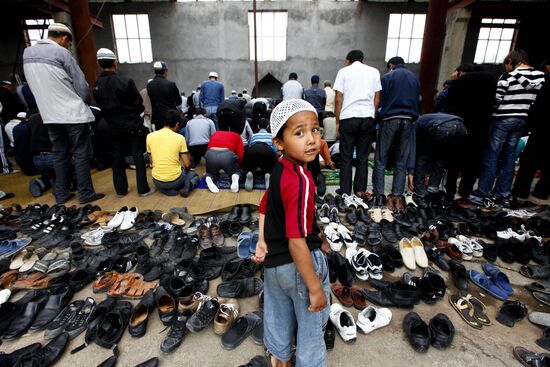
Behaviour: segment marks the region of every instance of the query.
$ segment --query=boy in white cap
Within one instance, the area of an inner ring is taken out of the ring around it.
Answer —
[[[205,81],[201,84],[200,94],[199,96],[200,102],[200,106],[204,108],[207,113],[207,117],[213,120],[217,129],[219,129],[217,117],[216,113],[219,105],[223,102],[225,97],[224,90],[224,85],[218,81],[218,72],[209,72],[209,79]]]
[[[97,61],[102,70],[93,88],[93,94],[103,116],[111,128],[113,157],[112,170],[114,187],[118,197],[124,197],[128,192],[128,184],[125,159],[126,152],[131,152],[136,168],[136,178],[138,194],[143,197],[152,194],[156,190],[149,188],[144,160],[145,146],[145,140],[148,130],[144,127],[141,114],[144,110],[143,100],[133,80],[117,74],[117,60],[114,52],[106,48],[100,48],[97,53]]]
[[[264,342],[271,355],[272,366],[290,366],[295,325],[298,324],[296,343],[296,366],[328,366],[324,339],[324,331],[329,315],[328,303],[329,295],[328,267],[324,256],[320,249],[322,243],[315,217],[315,183],[306,165],[318,156],[321,141],[320,128],[315,108],[308,102],[298,99],[290,99],[282,102],[272,112],[270,122],[274,145],[282,152],[282,157],[276,165],[271,175],[270,184],[260,203],[259,237],[253,261],[264,264]]]

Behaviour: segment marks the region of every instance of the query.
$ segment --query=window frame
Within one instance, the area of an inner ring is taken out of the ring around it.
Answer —
[[[257,10],[256,12],[258,17],[257,20],[257,62],[283,62],[287,60],[288,22],[288,10]],[[249,61],[254,61],[254,35],[253,12],[254,11],[250,10],[247,13],[247,21],[249,29]],[[262,22],[261,18],[265,14],[273,14],[273,27],[269,35],[262,35]],[[285,21],[284,36],[276,34],[283,34],[282,30],[277,29],[277,23],[275,20],[275,14],[285,14]],[[264,51],[261,50],[266,48],[265,42],[270,42],[266,39],[270,39],[272,48],[271,52],[273,56],[270,58],[263,57]],[[276,48],[277,38],[280,44],[281,39],[284,39],[284,50],[282,52],[284,57],[275,57],[278,53]]]
[[[151,63],[154,59],[153,55],[149,16],[147,13],[113,13],[110,18],[111,22],[112,33],[114,49],[117,54],[118,62],[121,64],[128,64]],[[135,16],[135,21],[137,33],[137,37],[128,37],[128,16]],[[117,32],[115,24],[115,17],[117,17],[121,15],[124,19],[124,37],[117,37]],[[137,40],[139,47],[139,61],[132,60],[132,48],[130,45],[130,40]],[[145,16],[147,20],[147,29],[148,37],[141,34],[139,16]],[[125,39],[127,50],[122,50],[119,46],[118,40],[124,41]],[[144,46],[143,40],[149,46],[145,53],[145,55],[143,50]],[[150,54],[150,58],[146,57]]]
[[[390,58],[396,56],[402,57],[406,63],[416,64],[421,62],[421,50],[424,39],[424,35],[427,13],[389,13],[388,25],[385,54],[386,61]],[[412,16],[412,19],[410,27],[410,34],[406,35],[402,35],[403,31],[403,16]],[[397,30],[397,36],[390,35],[392,29],[390,29],[392,21],[392,16],[399,15],[399,27]],[[397,50],[391,54],[389,54],[390,42],[397,40],[397,46],[390,48]],[[420,20],[416,20],[421,17],[423,18],[422,27],[420,32],[415,28]],[[407,42],[409,43],[401,48],[402,42]],[[400,50],[406,49],[406,55]],[[421,34],[421,36],[415,35],[415,32]],[[411,56],[411,52],[415,52],[415,54]],[[413,47],[412,48],[413,43],[417,44]]]
[[[474,62],[478,64],[485,64],[496,65],[501,64],[508,53],[515,48],[520,23],[520,19],[508,18],[481,18],[479,21],[479,28],[476,45],[474,53]],[[494,56],[495,57],[488,57],[489,43],[491,42],[498,42]],[[503,37],[504,29],[513,29],[513,35],[508,39]],[[500,36],[497,38],[491,38],[491,34],[493,30],[500,32]],[[500,49],[503,44],[509,42],[509,46],[505,52]],[[480,47],[484,47],[483,58],[478,58],[478,52],[481,52]],[[483,29],[488,29],[487,37],[482,36]],[[489,20],[491,22],[486,22],[485,20]]]

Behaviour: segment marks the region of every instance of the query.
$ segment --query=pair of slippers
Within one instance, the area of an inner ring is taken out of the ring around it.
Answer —
[[[482,268],[485,274],[480,273],[473,269],[469,271],[469,277],[472,282],[484,290],[489,294],[498,299],[503,301],[507,299],[513,292],[508,276],[504,273],[496,266],[490,263],[484,263]]]
[[[238,235],[237,242],[237,255],[241,258],[245,259],[249,257],[256,252],[256,247],[258,240],[259,235],[257,230],[253,232],[242,232]]]

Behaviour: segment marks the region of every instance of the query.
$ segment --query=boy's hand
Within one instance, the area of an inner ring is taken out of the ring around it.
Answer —
[[[252,261],[258,264],[262,264],[263,263],[268,252],[267,247],[265,240],[259,238],[256,247],[256,253],[251,258]]]
[[[326,166],[333,170],[335,169],[334,163],[331,161],[330,161],[326,163]]]
[[[322,287],[319,287],[317,290],[309,292],[310,305],[307,309],[311,312],[317,312],[321,311],[325,308],[327,303],[326,296],[324,292]]]

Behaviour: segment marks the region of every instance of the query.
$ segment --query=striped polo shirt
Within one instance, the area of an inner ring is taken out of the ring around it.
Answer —
[[[493,115],[494,118],[501,119],[512,117],[517,117],[526,118],[530,108],[536,99],[538,92],[541,88],[544,81],[544,73],[535,69],[526,67],[522,67],[503,74],[500,78],[497,84],[496,99],[496,109]]]

